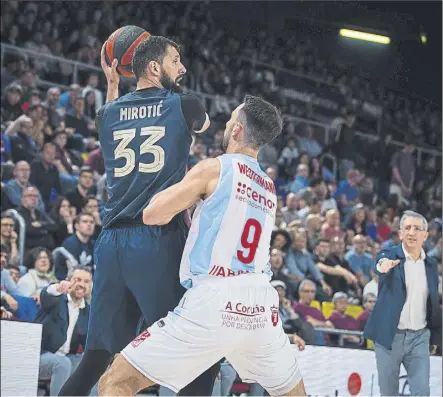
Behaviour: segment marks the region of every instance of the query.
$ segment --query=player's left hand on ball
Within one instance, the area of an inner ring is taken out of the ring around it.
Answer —
[[[293,334],[292,337],[292,343],[296,344],[301,352],[302,351],[305,349],[305,341],[300,337],[295,334]]]
[[[101,66],[105,74],[108,84],[119,84],[119,75],[117,71],[118,62],[117,59],[114,59],[111,66],[108,66],[108,65],[105,58],[105,48],[106,42],[105,42],[102,47],[101,54]]]

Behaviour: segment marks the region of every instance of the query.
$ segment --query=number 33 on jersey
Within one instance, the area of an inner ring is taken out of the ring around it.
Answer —
[[[206,200],[199,202],[193,216],[192,224],[184,251],[180,272],[181,283],[187,288],[191,288],[193,277],[216,276],[233,276],[249,272],[270,274],[269,261],[270,240],[275,220],[277,201],[274,183],[261,169],[257,161],[251,157],[239,154],[226,154],[218,158],[221,168],[218,184],[214,192]]]

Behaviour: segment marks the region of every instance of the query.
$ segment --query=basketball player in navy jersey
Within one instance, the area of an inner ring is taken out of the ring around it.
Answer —
[[[178,93],[178,86],[186,71],[180,60],[179,46],[169,39],[159,36],[152,36],[137,47],[133,59],[133,71],[137,80],[137,90],[118,98],[118,75],[116,71],[116,60],[108,68],[102,50],[102,67],[107,77],[108,85],[106,104],[99,110],[96,121],[103,153],[108,185],[109,199],[105,206],[103,229],[95,245],[95,273],[86,350],[79,366],[61,390],[60,395],[87,395],[106,369],[114,355],[119,352],[135,337],[140,318],[150,325],[164,316],[177,305],[185,291],[179,280],[179,267],[188,232],[183,213],[178,214],[167,226],[145,226],[141,215],[153,196],[163,190],[181,181],[185,175],[193,133],[203,133],[210,125],[203,103],[195,96]],[[214,381],[219,369],[217,363],[180,392],[184,395],[211,395]]]

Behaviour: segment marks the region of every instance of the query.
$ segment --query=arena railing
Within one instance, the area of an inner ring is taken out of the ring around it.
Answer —
[[[356,331],[337,329],[324,328],[320,327],[315,327],[314,330],[332,335],[338,335],[338,344],[340,347],[344,346],[344,336],[347,335],[351,335],[358,336],[360,339],[360,344],[358,345],[362,346],[364,342],[363,333],[362,331]]]
[[[16,210],[12,209],[9,209],[4,212],[4,214],[12,217],[18,222],[19,226],[19,233],[18,240],[19,244],[20,264],[23,264],[24,253],[25,247],[25,242],[26,224],[24,219]]]
[[[73,70],[71,83],[78,83],[79,71],[88,71],[103,74],[102,69],[97,66],[84,63],[57,56],[41,53],[21,47],[0,43],[1,53],[1,66],[3,66],[5,55],[10,54],[25,56],[41,61],[46,59],[50,62],[57,62],[71,65]],[[284,115],[287,120],[295,121],[299,126],[304,124],[311,125],[314,129],[314,135],[317,140],[325,145],[330,144],[333,138],[331,125],[300,117],[289,115]],[[441,157],[441,152],[431,149],[423,147],[417,147],[417,153],[418,165],[422,163],[423,154],[427,154]],[[214,100],[223,96],[187,90],[203,98],[206,102]],[[68,89],[67,85],[56,83],[52,83],[45,80],[39,80],[38,82],[41,87],[47,88],[51,86],[57,86],[63,89]],[[377,141],[380,137],[373,135],[356,131],[357,135],[369,141]],[[400,148],[405,147],[404,143],[397,141],[392,141],[393,145]],[[283,69],[292,74],[298,75],[297,73]],[[226,97],[230,103],[234,98]],[[271,65],[267,65],[270,69],[276,69]],[[317,81],[314,77],[308,77],[312,80]]]

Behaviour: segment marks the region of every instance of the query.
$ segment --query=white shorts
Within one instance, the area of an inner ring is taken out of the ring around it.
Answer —
[[[224,357],[230,362],[244,382],[259,383],[272,395],[282,395],[292,390],[301,380],[301,374],[294,353],[295,349],[290,345],[289,338],[285,334],[278,316],[279,297],[276,291],[270,284],[265,274],[245,274],[239,276],[224,278],[209,277],[202,280],[186,292],[176,309],[150,327],[136,338],[122,351],[122,355],[137,369],[148,378],[177,392],[191,382],[212,365]]]

